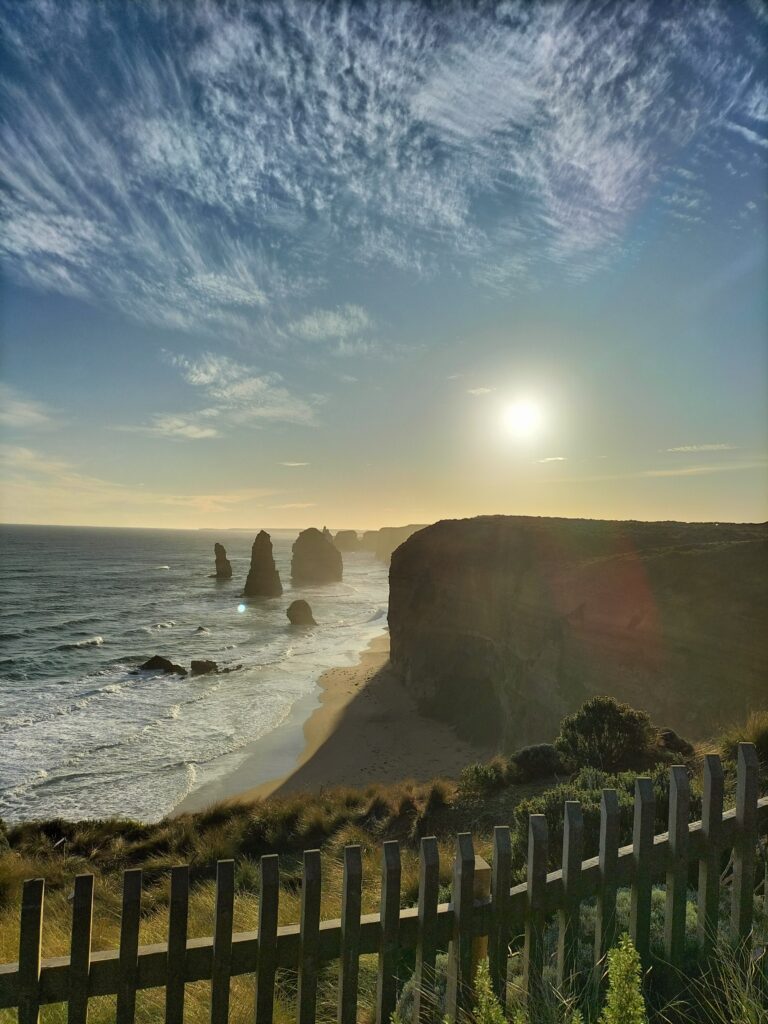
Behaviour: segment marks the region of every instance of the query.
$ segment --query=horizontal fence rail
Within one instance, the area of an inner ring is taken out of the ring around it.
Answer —
[[[730,921],[722,923],[737,942],[750,943],[758,841],[768,833],[768,797],[758,798],[758,759],[752,744],[739,745],[736,806],[723,813],[723,772],[717,755],[705,758],[702,820],[689,824],[689,781],[686,767],[671,768],[668,832],[654,836],[654,797],[650,779],[636,779],[633,843],[619,848],[619,807],[616,790],[603,790],[598,857],[582,860],[583,824],[579,802],[568,801],[565,808],[562,869],[547,873],[548,827],[544,815],[530,815],[527,880],[512,887],[510,829],[495,828],[492,869],[475,855],[470,834],[457,836],[451,903],[438,903],[439,850],[433,836],[421,840],[418,907],[400,910],[400,851],[397,841],[383,844],[381,912],[361,915],[362,870],[359,846],[345,848],[341,919],[320,921],[320,854],[317,850],[304,853],[300,924],[278,927],[279,872],[277,855],[262,856],[258,931],[233,934],[234,862],[220,861],[217,868],[214,936],[187,939],[189,868],[172,869],[167,943],[140,947],[141,870],[125,871],[119,950],[91,952],[93,876],[78,875],[73,886],[71,956],[41,960],[44,884],[40,878],[23,883],[18,962],[0,966],[0,1008],[17,1008],[21,1024],[37,1023],[41,1004],[67,1003],[69,1022],[86,1022],[90,997],[115,996],[117,1024],[134,1021],[137,991],[166,988],[166,1022],[183,1022],[185,985],[199,981],[211,981],[211,1022],[223,1024],[228,1020],[231,977],[254,974],[256,1024],[272,1024],[276,969],[291,969],[298,978],[296,1017],[298,1024],[310,1024],[315,1018],[319,968],[339,961],[338,1021],[347,1024],[356,1021],[359,956],[378,955],[376,1021],[388,1022],[397,1004],[396,967],[400,950],[415,950],[414,1024],[428,1018],[437,951],[449,951],[445,1014],[452,1021],[471,997],[473,973],[479,958],[488,956],[492,986],[503,1002],[506,997],[511,943],[523,936],[520,993],[531,998],[541,987],[545,963],[544,926],[555,915],[558,928],[556,978],[561,987],[574,982],[581,901],[596,897],[594,962],[598,976],[604,955],[614,942],[617,889],[631,887],[630,934],[644,962],[649,960],[652,884],[665,881],[665,960],[678,968],[682,961],[689,868],[698,862],[698,933],[702,957],[709,954],[719,926],[722,855],[732,850]]]

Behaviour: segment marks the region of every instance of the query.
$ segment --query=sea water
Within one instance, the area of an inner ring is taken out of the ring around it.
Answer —
[[[255,531],[196,531],[0,526],[2,606],[0,613],[0,816],[9,822],[57,816],[79,819],[114,815],[158,820],[195,789],[232,771],[246,756],[246,749],[285,722],[294,705],[317,691],[317,679],[327,667],[354,663],[360,651],[386,628],[387,568],[367,552],[344,554],[344,582],[315,586],[290,586],[290,556],[297,531],[271,531],[275,560],[285,589],[282,599],[242,599]],[[194,677],[131,672],[155,653],[188,667],[191,659],[210,658],[233,672]],[[317,627],[291,627],[286,617],[287,604],[298,596],[310,601]],[[212,579],[214,540],[224,543],[234,571],[231,582]]]

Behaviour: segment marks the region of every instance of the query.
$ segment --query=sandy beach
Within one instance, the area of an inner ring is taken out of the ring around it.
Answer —
[[[320,677],[320,704],[303,723],[303,749],[292,765],[265,781],[253,782],[260,776],[263,781],[266,761],[285,768],[284,744],[295,743],[296,722],[255,747],[253,754],[235,771],[222,780],[193,792],[176,808],[174,814],[198,810],[218,800],[234,799],[244,801],[338,785],[362,786],[373,782],[391,782],[407,778],[427,780],[436,776],[457,777],[464,765],[490,756],[492,752],[458,739],[450,726],[420,714],[412,698],[388,666],[389,638],[385,635],[373,641],[355,666],[330,669]]]

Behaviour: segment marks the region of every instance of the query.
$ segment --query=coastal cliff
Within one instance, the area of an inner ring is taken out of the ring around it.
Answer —
[[[392,554],[389,613],[392,665],[425,711],[454,723],[460,734],[507,748],[551,739],[561,718],[594,694],[608,694],[650,713],[655,721],[695,740],[765,704],[768,654],[768,525],[621,522],[492,516],[438,523],[413,535]]]

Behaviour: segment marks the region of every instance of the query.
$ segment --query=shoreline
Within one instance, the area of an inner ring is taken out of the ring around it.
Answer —
[[[253,751],[235,771],[190,793],[171,811],[172,816],[200,811],[218,802],[249,802],[276,796],[337,786],[361,787],[375,783],[390,783],[406,779],[426,781],[439,776],[457,777],[464,765],[490,757],[494,751],[459,740],[450,725],[419,713],[414,700],[389,667],[389,635],[376,637],[360,655],[357,665],[327,669],[318,680],[319,691],[296,703],[287,720],[265,738],[255,742]]]

